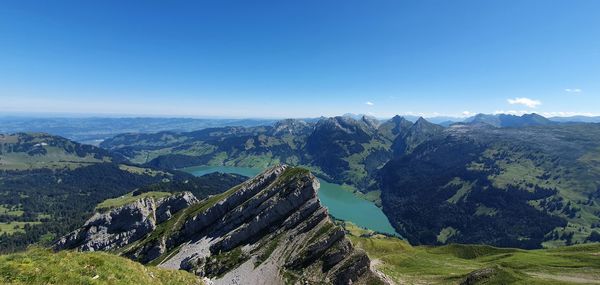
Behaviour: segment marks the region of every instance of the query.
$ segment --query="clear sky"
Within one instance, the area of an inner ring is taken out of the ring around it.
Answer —
[[[365,113],[383,117],[395,114],[460,115],[481,112],[535,112],[546,114],[600,113],[600,0],[436,0],[362,0],[184,1],[59,1],[4,0],[0,2],[0,112],[41,112],[243,117],[308,117],[349,113]]]

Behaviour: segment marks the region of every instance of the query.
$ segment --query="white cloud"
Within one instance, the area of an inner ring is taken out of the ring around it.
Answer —
[[[367,101],[365,104],[369,106],[374,106],[375,104],[373,102]]]
[[[462,116],[467,117],[469,117],[475,115],[475,114],[469,111],[463,111],[462,114]]]
[[[540,105],[542,104],[542,102],[538,100],[535,100],[523,97],[519,97],[521,98],[508,99],[508,103],[513,105],[517,104],[526,106],[530,108],[535,108]]]
[[[582,91],[582,89],[578,88],[568,88],[564,89],[565,92],[570,93],[581,93]]]

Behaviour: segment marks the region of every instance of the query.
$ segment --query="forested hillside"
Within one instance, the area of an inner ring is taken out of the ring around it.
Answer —
[[[415,244],[475,243],[530,248],[587,242],[600,225],[599,187],[600,127],[596,124],[556,124],[536,114],[519,116],[477,115],[465,123],[455,124],[447,128],[419,119],[414,124],[398,116],[383,123],[367,116],[356,119],[349,117],[322,118],[314,124],[296,120],[286,120],[276,123],[274,127],[212,129],[189,133],[128,134],[105,141],[104,147],[139,162],[168,169],[192,165],[226,165],[264,168],[281,162],[305,166],[321,177],[339,183],[346,183],[361,191],[382,191],[383,210],[399,232]]]
[[[544,126],[521,128],[496,128],[484,125],[456,125],[419,146],[411,153],[399,156],[387,164],[382,171],[382,198],[384,210],[398,231],[413,244],[468,243],[482,243],[501,246],[532,248],[580,243],[594,239],[592,234],[600,228],[600,125],[592,124]]]
[[[277,122],[272,126],[247,128],[239,127],[216,128],[184,133],[166,132],[151,134],[123,134],[107,140],[100,145],[105,148],[120,154],[138,163],[170,169],[196,165],[224,165],[263,168],[281,163],[305,166],[323,178],[339,183],[346,183],[356,187],[362,191],[377,190],[375,173],[392,157],[391,146],[398,135],[413,124],[399,117],[382,123],[373,118],[364,116],[358,119],[344,116],[340,117],[322,118],[315,123],[291,119]]]
[[[4,169],[0,171],[0,253],[23,249],[28,245],[34,243],[47,244],[57,237],[79,226],[92,212],[97,204],[106,199],[120,196],[138,189],[137,192],[158,191],[178,192],[183,190],[190,191],[201,197],[221,192],[239,183],[243,178],[230,175],[212,175],[204,177],[195,177],[186,173],[175,171],[164,171],[125,163],[116,156],[105,150],[93,146],[83,145],[59,137],[43,134],[17,134],[13,135],[0,135],[3,140],[0,158]]]

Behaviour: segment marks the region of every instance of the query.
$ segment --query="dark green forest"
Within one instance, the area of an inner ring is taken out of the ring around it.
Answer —
[[[0,252],[10,252],[24,249],[28,245],[39,242],[44,244],[80,226],[92,213],[97,204],[109,198],[117,197],[135,190],[143,192],[150,191],[164,191],[168,192],[191,191],[199,198],[224,191],[244,180],[244,177],[221,174],[214,174],[201,177],[195,177],[186,173],[174,171],[161,175],[137,174],[122,170],[117,164],[109,163],[101,163],[70,170],[61,170],[39,169],[23,171],[0,171],[0,205],[6,205],[15,206],[24,213],[22,215],[0,214],[0,223],[9,224],[19,222],[25,222],[23,230],[11,234],[3,233],[0,237]]]

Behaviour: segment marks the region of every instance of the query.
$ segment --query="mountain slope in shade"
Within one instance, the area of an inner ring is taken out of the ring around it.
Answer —
[[[396,156],[402,155],[406,153],[409,153],[422,143],[426,141],[430,140],[441,135],[444,129],[444,127],[429,122],[423,118],[419,118],[414,124],[403,133],[399,134],[394,141],[392,148]]]
[[[402,135],[414,124],[403,117],[396,115],[391,119],[379,125],[378,129],[381,134],[391,141],[393,141],[397,136]]]
[[[414,244],[481,243],[498,246],[528,248],[551,247],[587,242],[600,225],[600,126],[596,124],[554,125],[517,128],[498,128],[485,124],[470,125],[454,125],[435,138],[422,143],[411,152],[394,158],[381,171],[382,202],[384,211],[397,231]]]
[[[367,117],[357,120],[347,117],[333,117],[320,120],[316,125],[313,132],[307,138],[305,150],[311,165],[317,166],[325,173],[335,181],[352,181],[354,185],[368,186],[370,178],[369,168],[374,164],[380,166],[389,159],[388,141],[378,133],[377,124]]]
[[[354,249],[343,230],[332,222],[317,198],[318,180],[305,169],[277,166],[266,171],[252,179],[221,194],[199,201],[190,193],[183,193],[166,198],[156,199],[147,198],[105,213],[98,213],[81,228],[60,239],[54,246],[57,250],[74,248],[83,251],[108,250],[132,259],[166,268],[183,269],[211,279],[214,284],[326,284],[382,284],[380,280],[370,271],[370,259],[363,251]]]

